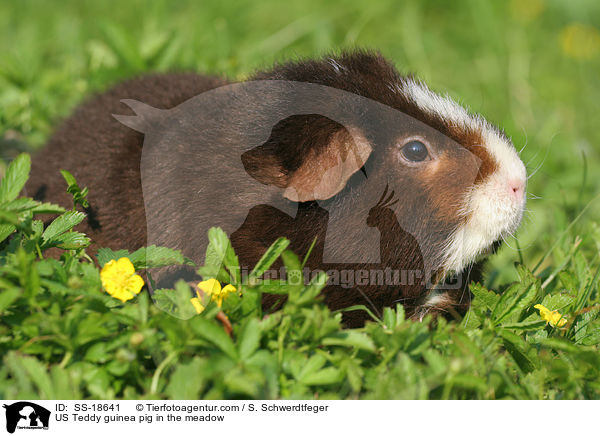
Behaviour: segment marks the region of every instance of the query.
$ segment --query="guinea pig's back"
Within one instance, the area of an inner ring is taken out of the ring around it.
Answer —
[[[160,109],[169,109],[203,92],[227,84],[225,79],[189,73],[175,73],[160,75],[149,75],[127,81],[89,99],[78,107],[70,117],[66,119],[53,135],[43,149],[33,157],[31,177],[26,186],[26,194],[42,201],[55,203],[67,208],[72,207],[70,194],[66,192],[67,185],[60,173],[61,168],[67,170],[75,176],[80,186],[89,188],[87,219],[77,228],[92,237],[95,247],[123,248],[134,250],[146,243],[145,215],[140,177],[140,161],[144,136],[117,121],[111,114],[133,114],[121,101],[125,99],[134,99]],[[93,246],[91,252],[96,252]]]

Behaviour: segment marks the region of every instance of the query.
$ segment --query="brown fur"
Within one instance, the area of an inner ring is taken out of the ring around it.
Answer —
[[[33,159],[31,177],[26,187],[27,195],[68,206],[71,200],[59,171],[65,169],[71,172],[81,185],[89,188],[90,209],[86,211],[89,216],[78,229],[89,235],[94,243],[89,251],[92,255],[98,247],[137,249],[144,245],[146,239],[145,214],[141,189],[139,165],[142,151],[143,135],[123,125],[113,118],[113,113],[122,113],[126,110],[120,100],[127,98],[143,101],[158,108],[171,108],[198,94],[227,83],[224,79],[191,74],[150,75],[124,82],[105,92],[87,99],[57,130],[46,145]]]
[[[404,168],[395,161],[393,143],[398,135],[384,128],[363,133],[374,149],[369,159],[348,170],[347,186],[331,190],[333,197],[322,204],[303,197],[294,218],[266,204],[243,204],[250,209],[243,225],[230,235],[242,266],[252,267],[278,236],[288,237],[295,252],[303,257],[315,237],[318,241],[307,265],[313,269],[422,269],[425,259],[436,265],[441,264],[440,253],[445,239],[462,220],[459,214],[461,194],[474,182],[479,183],[495,170],[495,162],[482,146],[479,132],[466,131],[418,108],[403,95],[390,90],[390,85],[404,80],[381,55],[365,52],[336,55],[337,69],[326,59],[287,63],[254,75],[253,80],[275,79],[315,83],[361,95],[399,110],[436,129],[439,133],[426,139],[441,149],[442,157],[435,171],[424,172],[417,168]],[[27,186],[30,195],[67,206],[70,202],[58,170],[66,169],[72,172],[81,185],[90,189],[88,219],[79,227],[94,240],[91,252],[100,247],[136,249],[146,244],[146,215],[140,178],[140,161],[144,136],[119,123],[111,115],[126,113],[121,99],[135,99],[157,108],[168,109],[206,91],[226,84],[227,80],[193,74],[149,75],[125,82],[86,101],[61,126],[33,162],[32,177]],[[258,182],[282,189],[296,183],[301,186],[310,185],[312,175],[328,165],[333,152],[348,155],[348,150],[358,147],[344,126],[320,115],[298,115],[280,121],[264,144],[241,156],[246,172]],[[329,285],[325,291],[326,302],[334,310],[362,303],[378,313],[383,307],[402,302],[410,315],[416,313],[426,290],[419,282],[396,287],[375,284],[349,289]],[[381,264],[375,265],[361,263],[328,265],[322,261],[325,235],[329,231],[338,251],[360,252],[364,247],[348,238],[354,230],[365,224],[380,231]],[[193,231],[195,223],[211,216],[189,213],[166,242],[201,263],[206,236]],[[218,192],[223,204],[234,209],[239,198],[229,197],[224,186],[202,179],[202,168],[191,161],[185,171],[190,188],[201,187]],[[340,205],[343,218],[333,225],[324,206],[335,203]],[[367,317],[363,312],[353,312],[344,316],[345,323],[352,326],[361,325]],[[412,216],[418,218],[416,228],[403,229],[398,220]],[[227,144],[223,141],[206,155],[226,155]],[[452,300],[462,313],[465,307],[464,289]],[[393,195],[395,185],[412,194],[397,201]],[[368,223],[359,222],[353,210],[369,211]],[[451,148],[452,139],[464,147],[462,151]],[[464,159],[476,155],[484,164]],[[359,199],[352,195],[356,188],[363,193]],[[191,131],[181,137],[194,137],[198,133]],[[273,305],[275,298],[265,300],[265,306]],[[416,243],[416,236],[426,241],[425,245]],[[191,153],[184,143],[181,153]],[[159,193],[162,186],[156,185],[152,191]],[[166,214],[162,222],[170,225]]]

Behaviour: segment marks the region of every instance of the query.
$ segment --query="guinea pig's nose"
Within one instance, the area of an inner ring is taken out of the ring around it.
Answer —
[[[521,201],[523,198],[525,190],[525,181],[519,178],[513,178],[508,180],[508,186],[509,190],[516,200]]]

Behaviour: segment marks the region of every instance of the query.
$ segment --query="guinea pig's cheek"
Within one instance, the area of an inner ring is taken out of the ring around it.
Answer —
[[[424,170],[424,178],[428,180],[432,180],[433,179],[437,176],[440,171],[442,166],[443,166],[442,161],[439,159],[435,159],[427,163],[426,167]]]
[[[465,165],[465,161],[459,161],[453,156],[449,154],[445,154],[432,161],[419,173],[418,177],[420,185],[424,187],[428,196],[428,208],[436,218],[447,223],[460,224],[464,218],[462,211],[464,207],[465,190],[472,185],[476,175],[476,167],[469,165]]]

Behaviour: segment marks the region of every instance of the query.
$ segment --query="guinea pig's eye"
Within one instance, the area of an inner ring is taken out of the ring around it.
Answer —
[[[402,154],[406,160],[413,162],[421,162],[427,159],[429,155],[428,149],[423,142],[416,140],[411,140],[403,146],[401,150]]]

